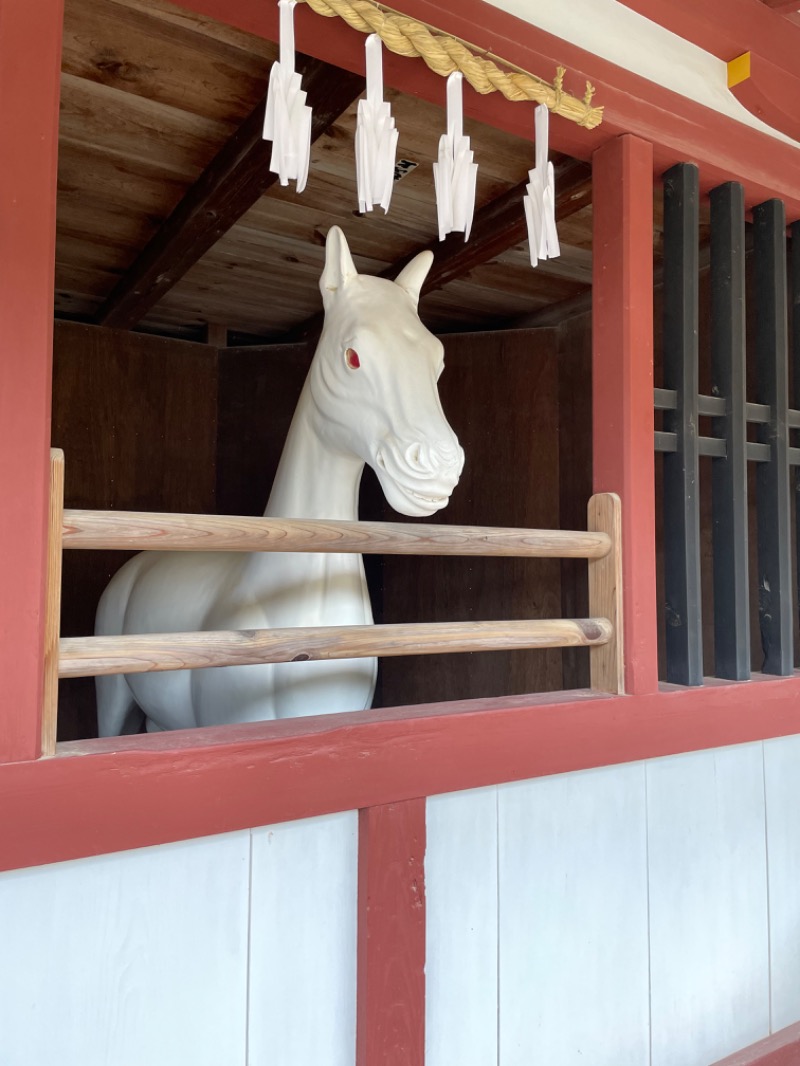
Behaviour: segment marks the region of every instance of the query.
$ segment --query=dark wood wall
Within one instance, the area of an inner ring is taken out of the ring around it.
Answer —
[[[52,442],[66,451],[66,506],[255,514],[263,511],[291,417],[312,355],[306,345],[224,349],[65,323],[57,324]],[[587,317],[557,329],[445,336],[447,370],[439,383],[443,406],[468,456],[464,473],[447,509],[429,521],[492,525],[585,528],[585,508],[591,489],[590,331]],[[432,559],[366,557],[367,569],[376,620],[389,622],[550,617],[586,613],[585,565],[531,560]],[[375,704],[381,706],[549,690],[586,683],[586,657],[572,653],[534,651],[384,660]],[[68,552],[65,557],[63,634],[90,634],[99,594],[125,557],[117,553]],[[60,738],[94,735],[94,682],[79,680],[62,685]],[[361,517],[375,520],[396,520],[369,469],[362,484]]]
[[[55,326],[52,443],[65,451],[65,502],[67,507],[214,513],[217,421],[217,352],[208,346],[58,321]],[[107,582],[128,556],[121,552],[65,552],[62,605],[62,632],[64,636],[92,634],[97,603]],[[96,735],[94,684],[91,679],[77,679],[60,685],[59,740]]]

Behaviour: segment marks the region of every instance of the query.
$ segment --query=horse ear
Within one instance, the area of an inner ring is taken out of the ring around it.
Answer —
[[[329,230],[326,240],[326,253],[325,266],[320,281],[320,289],[323,300],[323,305],[327,308],[334,296],[346,285],[348,281],[357,276],[357,271],[353,262],[344,233],[338,226],[334,226]]]
[[[416,304],[418,304],[421,289],[433,262],[434,256],[430,249],[420,253],[409,263],[403,269],[395,280],[396,284],[403,288]]]

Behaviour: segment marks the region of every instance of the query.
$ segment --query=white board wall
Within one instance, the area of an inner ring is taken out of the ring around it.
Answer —
[[[427,1066],[584,1066],[705,1066],[800,1019],[800,736],[429,798],[426,885],[428,900]],[[478,908],[486,914],[480,936],[471,931]]]
[[[5,1066],[233,1066],[353,1066],[355,1055],[355,970],[357,813],[348,812],[317,819],[0,874],[0,1065]]]

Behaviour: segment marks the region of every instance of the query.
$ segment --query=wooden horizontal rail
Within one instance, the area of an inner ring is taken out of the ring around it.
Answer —
[[[410,624],[304,628],[64,638],[60,641],[59,674],[60,678],[270,663],[379,656],[413,655],[498,650],[606,645],[613,633],[611,623],[605,618]]]
[[[479,556],[598,559],[608,555],[611,543],[607,533],[597,532],[414,524],[332,521],[118,511],[64,510],[63,547],[73,549],[115,549],[134,550],[322,552],[447,556]]]

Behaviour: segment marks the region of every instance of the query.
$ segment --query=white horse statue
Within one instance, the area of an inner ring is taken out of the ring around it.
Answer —
[[[423,251],[392,281],[357,274],[343,232],[335,226],[327,236],[325,266],[320,283],[325,313],[324,327],[289,431],[265,513],[267,517],[357,520],[358,491],[365,461],[375,470],[389,504],[396,510],[413,517],[433,514],[446,505],[463,469],[463,452],[442,411],[436,382],[443,368],[443,345],[420,322],[417,311],[420,289],[434,258]],[[97,612],[96,633],[113,634],[371,624],[372,614],[360,554],[191,553],[143,552],[123,566],[104,591]],[[99,734],[105,737],[139,730],[143,712],[149,732],[369,708],[378,671],[375,658],[228,667],[97,678]]]

